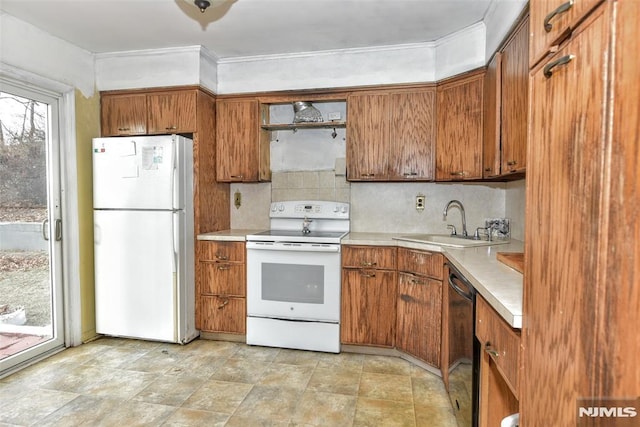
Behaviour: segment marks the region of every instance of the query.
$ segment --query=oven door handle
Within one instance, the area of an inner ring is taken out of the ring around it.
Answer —
[[[249,241],[245,243],[247,249],[260,250],[279,251],[302,252],[325,252],[336,253],[340,252],[340,244],[325,244],[303,243],[268,242],[255,242]]]

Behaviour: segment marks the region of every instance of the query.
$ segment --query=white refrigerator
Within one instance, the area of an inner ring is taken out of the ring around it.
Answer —
[[[175,135],[99,138],[93,140],[93,184],[96,329],[99,334],[178,343],[186,343],[198,336],[195,323],[193,176],[193,141],[187,138]]]

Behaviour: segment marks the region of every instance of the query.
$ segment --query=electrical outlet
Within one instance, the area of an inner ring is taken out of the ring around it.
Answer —
[[[417,211],[422,211],[426,208],[425,207],[426,196],[420,194],[416,196],[416,202],[415,207]]]
[[[239,209],[242,203],[242,197],[241,193],[237,190],[236,191],[234,194],[234,204],[237,210],[238,209]]]

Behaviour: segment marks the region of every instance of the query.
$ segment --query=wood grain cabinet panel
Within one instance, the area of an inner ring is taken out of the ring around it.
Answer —
[[[196,316],[196,326],[203,331],[210,332],[244,333],[245,317],[246,276],[245,247],[244,242],[209,241],[198,241],[197,251],[198,261],[196,276],[197,309]],[[227,318],[231,315],[235,318]]]
[[[640,8],[633,2],[608,2],[593,12],[556,54],[531,71],[530,142],[528,153],[526,234],[537,238],[525,241],[525,265],[523,305],[523,323],[524,371],[520,404],[522,425],[576,425],[576,403],[578,398],[588,396],[637,396],[640,391],[638,376],[627,378],[628,371],[637,371],[638,331],[627,327],[640,310],[640,299],[637,290],[637,273],[623,276],[638,267],[638,243],[627,234],[638,230],[637,212],[609,223],[610,215],[620,209],[637,209],[637,162],[634,171],[618,168],[638,158],[638,98],[627,103],[628,108],[612,121],[611,102],[624,104],[630,93],[638,93],[637,23],[640,18]],[[624,73],[613,77],[608,61],[615,57],[614,66],[632,66]],[[542,19],[537,5],[531,11],[532,32],[537,39],[536,23]],[[622,182],[634,189],[633,194],[610,190]],[[632,134],[631,138],[612,139],[610,133],[624,130]],[[630,25],[622,34],[612,25],[615,16],[620,17],[620,25]],[[605,313],[621,312],[624,317],[614,321],[601,316]],[[613,40],[627,45],[625,49],[612,55]],[[612,154],[626,151],[631,154],[623,160]],[[613,14],[614,7],[623,7],[617,14]],[[603,295],[618,296],[603,301]]]
[[[218,100],[216,109],[217,127],[216,131],[217,141],[217,181],[222,182],[256,182],[271,179],[268,165],[268,142],[261,138],[259,115],[259,101],[254,98],[245,99],[230,98]]]
[[[436,181],[442,181],[469,180],[482,178],[483,110],[483,94],[484,72],[450,79],[437,87],[437,128],[436,151]]]
[[[421,250],[417,250],[405,248],[398,248],[398,270],[432,278],[439,280],[443,280],[443,274],[444,256],[440,253]]]
[[[570,34],[570,33],[589,12],[604,0],[537,0],[530,3],[531,24],[530,35],[530,44],[529,63],[533,66],[542,59],[550,52],[552,47],[557,45]]]
[[[119,94],[117,95],[105,95],[101,96],[101,132],[103,136],[143,135],[147,133],[147,99],[145,94]]]
[[[397,247],[359,246],[344,245],[342,249],[342,266],[350,268],[362,268],[385,269],[395,270],[397,265]]]
[[[369,269],[342,269],[341,339],[341,343],[346,344],[370,345],[374,346],[393,347],[395,339],[397,275],[396,271]]]
[[[426,181],[434,179],[435,122],[435,88],[430,88],[399,90],[383,90],[373,93],[365,93],[351,94],[347,99],[349,115],[347,123],[347,179],[354,181]]]
[[[396,340],[396,347],[418,358],[435,367],[440,367],[440,358],[442,327],[442,281],[436,280],[410,273],[398,272],[398,294]],[[442,263],[439,268],[442,270]]]
[[[211,332],[242,334],[246,334],[246,300],[242,298],[213,295],[211,296],[204,296],[199,299],[200,310],[202,317],[200,328],[202,331]]]
[[[501,172],[501,137],[500,133],[501,121],[501,75],[502,53],[497,51],[487,66],[484,80],[483,139],[483,178],[491,178],[499,176]]]
[[[519,172],[524,172],[526,168],[527,128],[529,80],[529,58],[528,54],[529,32],[529,20],[527,16],[516,29],[512,36],[505,45],[501,59],[500,83],[502,87],[500,92],[501,118],[500,132],[501,138],[501,174],[506,175]]]
[[[148,122],[148,126],[149,134],[157,134],[190,133],[196,131],[196,102],[197,90],[189,91],[175,91],[163,93],[154,93],[147,95],[147,103],[149,111]]]
[[[477,296],[476,305],[476,335],[481,343],[484,351],[493,359],[504,379],[515,396],[519,397],[520,369],[520,331],[511,328],[500,316],[481,296]]]

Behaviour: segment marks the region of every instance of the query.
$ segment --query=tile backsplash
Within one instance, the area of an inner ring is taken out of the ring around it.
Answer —
[[[350,184],[344,175],[337,175],[334,170],[325,170],[321,171],[272,172],[271,197],[271,201],[306,200],[319,200],[345,202],[350,202]]]

